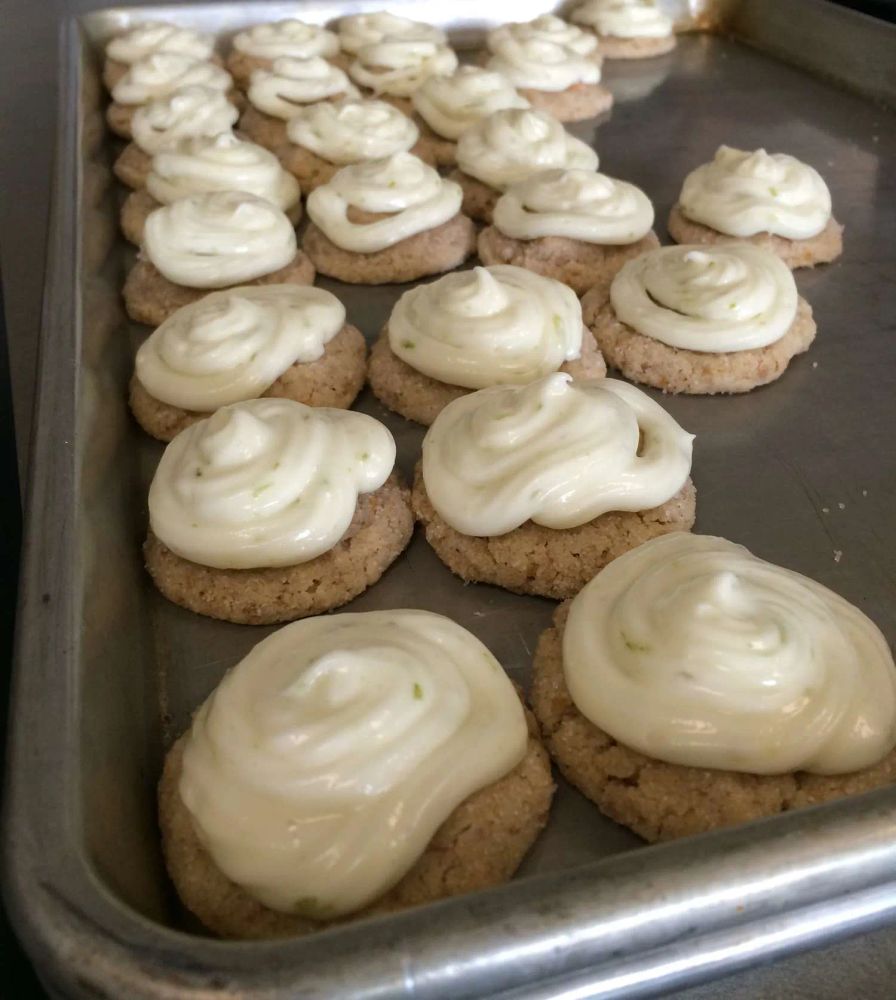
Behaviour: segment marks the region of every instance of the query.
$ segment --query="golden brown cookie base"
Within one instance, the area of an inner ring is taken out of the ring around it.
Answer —
[[[528,240],[520,240],[507,236],[493,225],[481,231],[478,240],[478,256],[484,265],[508,264],[518,266],[562,282],[572,288],[580,296],[595,285],[608,284],[623,265],[632,259],[660,246],[657,235],[652,231],[636,243],[625,245],[599,245],[561,236],[551,236]]]
[[[380,913],[388,913],[501,884],[511,878],[547,821],[554,788],[548,756],[537,735],[537,726],[527,710],[530,734],[524,759],[504,777],[470,796],[442,824],[417,862],[389,892],[359,912],[340,919],[340,923]],[[185,738],[181,736],[168,753],[159,787],[159,814],[165,860],[171,878],[183,903],[213,932],[225,938],[252,939],[298,936],[324,928],[328,924],[276,911],[262,905],[224,875],[199,840],[190,814],[178,794]]]
[[[502,192],[467,174],[459,168],[454,170],[448,175],[451,180],[459,184],[463,192],[462,210],[464,214],[477,221],[488,224],[492,223],[493,210],[497,201],[501,196]]]
[[[131,192],[122,205],[120,217],[120,225],[122,233],[128,241],[137,246],[142,245],[143,231],[147,217],[153,211],[162,206],[144,187]],[[302,206],[300,200],[285,213],[295,227],[302,217]]]
[[[613,103],[613,95],[608,89],[599,84],[583,84],[579,83],[559,92],[552,92],[526,88],[519,89],[520,95],[527,99],[533,108],[546,112],[561,122],[568,123],[581,121],[596,117],[609,111]]]
[[[213,292],[224,290],[220,288],[192,288],[176,284],[168,280],[147,259],[139,259],[128,274],[123,290],[123,294],[126,310],[132,321],[152,326],[158,326],[178,309],[194,302]],[[314,267],[302,251],[298,251],[292,262],[279,270],[250,281],[240,282],[239,286],[250,285],[287,284],[308,285],[313,284],[315,276]]]
[[[373,392],[384,405],[406,418],[428,426],[449,403],[474,390],[438,381],[411,367],[392,351],[388,338],[388,327],[384,327],[371,350],[368,379]],[[582,356],[577,360],[566,362],[559,370],[579,379],[595,379],[605,377],[606,366],[593,337],[587,329],[583,329]]]
[[[110,91],[130,69],[130,65],[107,57],[104,64],[103,73],[103,82],[106,88]],[[213,52],[208,61],[215,63],[222,67],[223,63],[219,55]]]
[[[407,238],[385,249],[368,254],[356,253],[339,248],[313,223],[309,223],[303,238],[303,249],[319,272],[347,283],[358,284],[384,284],[409,282],[428,276],[450,271],[459,266],[475,251],[476,233],[472,220],[459,213],[441,225]]]
[[[464,581],[493,584],[516,593],[563,599],[573,596],[611,561],[646,541],[674,531],[689,531],[695,522],[696,490],[690,478],[676,495],[658,507],[639,512],[610,512],[578,527],[560,530],[548,528],[529,521],[505,535],[489,537],[476,537],[463,534],[446,523],[432,506],[423,481],[421,463],[417,464],[412,493],[412,505],[415,515],[424,527],[427,541],[445,565]]]
[[[435,132],[420,114],[415,111],[413,115],[413,119],[418,128],[420,135],[418,142],[413,151],[426,162],[435,167],[443,167],[454,166],[456,162],[456,141],[445,138]]]
[[[129,187],[136,190],[144,187],[152,166],[152,157],[132,141],[127,145],[116,159],[113,166],[113,172],[119,181]]]
[[[239,129],[250,140],[274,153],[279,159],[282,150],[289,145],[285,120],[262,112],[248,102],[239,120]]]
[[[323,356],[314,362],[296,362],[262,393],[262,397],[288,398],[310,406],[349,408],[363,386],[366,376],[366,344],[362,334],[354,326],[346,325],[326,346]],[[150,394],[134,374],[131,379],[129,400],[131,409],[140,426],[155,438],[167,442],[187,427],[210,416],[209,412],[189,411],[162,401]]]
[[[112,132],[122,138],[130,140],[132,138],[131,125],[134,113],[141,105],[122,104],[113,100],[108,106],[106,112],[106,122]],[[238,91],[233,89],[228,92],[227,97],[234,106],[241,110],[245,103],[245,97]]]
[[[722,245],[732,243],[748,242],[774,253],[790,268],[810,267],[835,260],[842,254],[842,240],[843,226],[831,217],[824,231],[809,239],[793,240],[768,233],[761,233],[745,238],[729,236],[685,217],[677,203],[670,212],[667,226],[671,239],[680,244],[697,244]]]
[[[798,298],[797,313],[791,326],[781,339],[765,347],[728,353],[697,352],[673,347],[639,333],[619,320],[608,300],[606,287],[595,287],[582,299],[583,319],[594,335],[608,364],[632,380],[670,393],[701,394],[708,395],[742,393],[773,381],[782,375],[793,357],[807,351],[815,337],[816,329],[811,307],[804,299]]]
[[[611,59],[635,59],[652,58],[668,53],[675,49],[677,42],[674,34],[657,38],[625,38],[617,36],[598,35],[599,41],[599,51],[604,58]]]
[[[554,626],[541,634],[535,654],[533,686],[529,697],[550,753],[566,779],[578,788],[609,817],[633,830],[647,841],[667,840],[729,826],[867,791],[896,781],[896,749],[872,768],[850,774],[826,776],[798,772],[784,775],[759,775],[670,764],[644,755],[616,741],[584,717],[575,706],[568,691],[562,665],[562,635],[568,612],[568,603],[557,608]]]
[[[345,604],[374,584],[407,546],[413,530],[413,516],[410,509],[409,492],[395,472],[379,490],[359,496],[353,522],[343,539],[332,549],[308,562],[284,567],[249,569],[222,569],[201,565],[174,554],[150,530],[143,550],[147,568],[160,592],[173,603],[202,615],[241,624],[271,624],[321,614]]]

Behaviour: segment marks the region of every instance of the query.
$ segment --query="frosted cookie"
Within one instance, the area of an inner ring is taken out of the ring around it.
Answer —
[[[158,589],[172,602],[206,616],[246,624],[267,624],[322,613],[348,602],[375,582],[408,544],[413,528],[407,489],[393,473],[395,445],[389,430],[369,416],[343,409],[313,408],[288,399],[261,398],[228,405],[181,431],[165,449],[149,490],[150,529],[144,549],[147,567]]]
[[[778,257],[756,245],[731,243],[725,246],[684,246],[659,248],[625,264],[610,284],[597,285],[582,298],[583,316],[609,364],[633,380],[672,393],[707,394],[745,392],[781,377],[793,357],[808,350],[817,332],[810,305],[799,296],[791,273]]]
[[[462,188],[464,195],[464,212],[475,219],[490,223],[495,204],[502,193],[513,184],[535,173],[551,168],[597,170],[598,154],[585,143],[569,134],[556,119],[544,112],[532,109],[504,109],[493,113],[465,131],[458,141],[456,154],[459,169],[450,175]]]
[[[127,186],[136,189],[144,187],[152,165],[152,157],[186,139],[204,137],[208,138],[231,132],[239,116],[239,111],[223,92],[199,85],[184,87],[163,98],[156,99],[136,109],[131,120],[132,141],[127,145],[115,161],[113,168],[116,177]]]
[[[107,124],[116,135],[128,139],[132,138],[132,119],[138,108],[158,99],[167,97],[184,87],[201,86],[226,95],[238,106],[239,100],[233,89],[233,80],[223,68],[211,62],[196,60],[188,56],[170,52],[159,52],[134,62],[111,90],[112,101],[106,111]]]
[[[137,322],[157,326],[178,309],[197,301],[210,291],[246,284],[312,284],[314,279],[314,267],[297,246],[295,231],[286,214],[269,202],[247,193],[228,191],[189,196],[155,210],[145,219],[143,248],[125,283],[123,294],[128,315]]]
[[[513,264],[561,281],[581,295],[596,284],[606,283],[629,260],[660,245],[653,230],[654,210],[647,196],[635,186],[592,171],[577,169],[554,169],[535,174],[511,186],[497,201],[493,213],[493,224],[479,233],[478,254],[484,264]]]
[[[323,289],[284,284],[239,287],[211,294],[173,314],[140,346],[130,387],[130,405],[136,419],[148,433],[164,442],[223,406],[258,397],[285,397],[311,406],[350,407],[366,378],[366,346],[361,332],[346,323],[345,307],[331,294]]]
[[[112,38],[106,46],[106,56],[103,71],[103,82],[110,91],[127,72],[131,65],[153,54],[161,52],[178,54],[199,61],[209,61],[220,62],[214,51],[214,36],[167,22],[147,20],[137,24],[125,32]]]
[[[612,379],[575,381],[567,374],[556,373],[525,385],[496,386],[456,399],[440,412],[425,436],[412,494],[413,508],[439,558],[461,579],[498,585],[515,592],[560,599],[573,596],[607,563],[647,540],[670,532],[691,530],[695,517],[695,490],[689,478],[693,439],[656,403],[635,387]]]
[[[634,59],[654,57],[667,53],[675,48],[676,42],[671,19],[661,11],[655,0],[588,0],[572,11],[571,20],[590,28],[598,36],[600,53],[608,59]]]
[[[492,54],[485,66],[504,75],[534,107],[551,114],[561,122],[573,122],[595,117],[609,110],[614,100],[610,91],[600,85],[601,73],[596,38],[552,15],[544,15],[532,21],[505,25],[487,33],[487,46]]]
[[[452,74],[459,64],[456,55],[445,43],[433,41],[428,32],[416,33],[407,32],[396,35],[386,35],[379,41],[364,45],[357,50],[348,70],[351,78],[369,94],[386,99],[408,115],[412,112],[411,96],[429,76]]]
[[[304,59],[281,57],[274,60],[272,70],[254,70],[247,93],[248,105],[240,120],[240,127],[253,141],[278,154],[288,141],[286,127],[287,121],[302,108],[320,101],[329,101],[358,96],[358,92],[343,70],[319,57]]]
[[[231,938],[285,937],[370,914],[389,912],[494,885],[509,880],[546,822],[554,789],[549,762],[530,717],[500,664],[474,636],[445,617],[422,611],[401,609],[310,618],[281,629],[254,647],[222,680],[167,756],[159,791],[160,824],[167,867],[184,904],[214,933]]]
[[[763,149],[751,152],[720,146],[712,161],[697,168],[685,180],[678,202],[671,211],[668,223],[669,234],[678,243],[723,243],[746,240],[777,254],[791,268],[827,263],[841,256],[843,227],[832,217],[830,192],[821,176],[810,166],[786,154],[769,154]]]
[[[601,378],[607,369],[591,335],[583,326],[580,305],[573,291],[558,282],[510,265],[459,272],[411,289],[401,296],[371,352],[369,379],[372,390],[384,405],[409,419],[429,426],[448,404],[474,390],[502,384],[524,384],[561,370],[577,378]]]
[[[421,128],[421,156],[438,166],[448,166],[456,163],[456,142],[465,130],[497,110],[529,107],[529,103],[502,74],[471,65],[463,65],[449,75],[435,75],[428,77],[412,95],[412,104]]]
[[[531,702],[548,746],[562,773],[606,814],[651,841],[672,839],[736,824],[892,784],[896,776],[896,670],[884,637],[872,622],[855,607],[815,581],[752,556],[745,548],[720,538],[678,533],[649,542],[615,560],[556,614],[554,627],[543,633],[536,651]]]
[[[285,57],[303,60],[316,57],[331,59],[339,53],[339,43],[335,34],[327,29],[291,17],[274,22],[258,24],[238,33],[233,37],[232,48],[227,60],[227,68],[239,86],[245,89],[249,85],[252,73],[257,69],[272,71],[274,60]]]
[[[341,50],[349,56],[354,56],[365,46],[378,43],[388,36],[394,38],[409,37],[416,40],[429,41],[436,45],[446,45],[448,40],[444,31],[432,25],[382,11],[344,16],[339,20],[337,32]]]
[[[121,213],[121,227],[126,239],[138,246],[142,243],[144,225],[149,214],[161,206],[191,195],[217,191],[242,191],[271,202],[283,211],[294,226],[302,215],[299,185],[293,176],[284,170],[274,154],[258,145],[238,138],[230,131],[212,137],[202,137],[182,140],[172,148],[154,155],[144,189],[132,192],[124,202]]]
[[[319,272],[349,283],[374,284],[412,281],[422,277],[447,271],[459,266],[475,250],[475,228],[470,219],[460,213],[462,194],[457,184],[440,177],[435,170],[410,153],[398,153],[386,159],[361,162],[341,168],[329,182],[313,190],[306,201],[310,223],[303,238],[303,248]]]
[[[339,169],[350,164],[386,158],[401,152],[419,152],[419,132],[415,123],[389,103],[373,100],[348,99],[338,102],[320,102],[303,108],[290,118],[286,127],[288,143],[279,150],[281,162],[297,179],[304,194],[308,194],[317,187],[330,181]]]

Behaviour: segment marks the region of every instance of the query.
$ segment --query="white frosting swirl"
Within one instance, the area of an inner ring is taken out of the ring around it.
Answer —
[[[673,22],[658,6],[655,0],[588,0],[573,11],[571,15],[571,21],[587,24],[599,35],[623,38],[654,38],[670,36],[673,29]]]
[[[501,265],[448,274],[436,281],[404,292],[389,318],[388,333],[391,350],[411,367],[441,382],[473,389],[508,383],[526,383],[558,370],[565,362],[580,357],[583,327],[580,302],[572,290],[559,282],[515,266]]]
[[[303,106],[341,95],[348,96],[358,96],[358,92],[341,69],[319,57],[304,59],[281,57],[274,60],[271,70],[257,69],[252,72],[247,95],[250,102],[255,108],[271,116],[287,120]]]
[[[770,775],[801,770],[824,774],[848,773],[870,766],[887,754],[896,742],[896,669],[885,639],[875,625],[855,607],[815,581],[755,557],[744,548],[721,538],[675,533],[648,542],[608,564],[573,600],[563,639],[563,663],[570,694],[582,714],[619,741],[654,758],[683,765]]]
[[[546,113],[532,109],[504,109],[493,113],[465,131],[457,143],[457,162],[463,172],[499,190],[540,171],[551,168],[579,168],[596,171],[598,165],[598,154],[585,143],[569,134],[558,121]]]
[[[133,63],[111,90],[114,102],[127,105],[141,105],[155,99],[167,96],[182,88],[195,85],[226,93],[234,86],[229,74],[219,66],[211,62],[196,60],[191,57],[171,52],[159,52],[145,57]]]
[[[151,54],[159,52],[175,53],[202,61],[210,59],[214,53],[214,36],[163,21],[146,21],[136,25],[124,33],[112,39],[107,45],[106,53],[109,58],[124,64],[131,64]]]
[[[339,21],[338,28],[339,41],[343,51],[354,55],[364,46],[378,42],[387,37],[397,38],[408,36],[417,39],[427,40],[439,45],[447,44],[447,37],[443,31],[432,25],[391,14],[385,11],[379,11],[368,14],[357,14],[344,17]]]
[[[132,117],[131,128],[133,140],[139,148],[148,154],[153,155],[176,144],[180,140],[196,136],[214,136],[231,130],[239,116],[239,112],[222,91],[196,85],[181,88],[164,97],[153,100],[136,108]]]
[[[582,56],[597,57],[598,43],[596,37],[552,14],[544,14],[527,22],[518,22],[506,24],[492,30],[486,35],[486,45],[491,52],[497,53],[501,44],[509,39],[521,42],[534,40],[561,45]]]
[[[421,856],[439,827],[467,797],[506,776],[523,758],[528,740],[523,710],[511,682],[491,653],[471,634],[447,618],[426,611],[398,610],[315,617],[282,628],[258,644],[225,678],[196,715],[185,748],[179,791],[200,837],[220,870],[268,908],[325,920],[356,911],[389,891]]]
[[[169,280],[177,284],[194,288],[221,288],[250,281],[283,268],[295,258],[297,250],[295,231],[283,211],[264,199],[243,192],[223,191],[190,196],[150,212],[144,228],[144,252],[153,265]]]
[[[490,387],[454,400],[436,417],[423,442],[422,470],[428,496],[437,512],[449,525],[466,535],[481,537],[503,535],[530,521],[555,530],[580,526],[610,511],[643,511],[665,503],[681,489],[690,473],[693,436],[683,430],[663,408],[634,386],[615,380],[575,381],[567,374],[555,373],[526,385]]]
[[[333,295],[323,289],[287,284],[238,287],[210,294],[172,314],[139,348],[136,358],[136,377],[152,396],[168,404],[195,412],[211,412],[222,406],[260,396],[295,363],[311,363],[324,355],[326,345],[345,326],[345,308]]]
[[[251,57],[272,60],[282,57],[305,59],[313,57],[332,58],[339,50],[339,43],[335,34],[317,25],[309,24],[297,19],[289,18],[270,23],[258,24],[235,35],[233,39],[233,49]]]
[[[474,65],[463,65],[450,75],[435,75],[428,77],[411,98],[416,111],[437,134],[451,140],[457,140],[466,129],[495,111],[507,108],[528,108],[529,104],[503,75]]]
[[[230,569],[288,566],[307,562],[332,549],[347,531],[353,519],[359,494],[372,492],[382,486],[393,469],[396,448],[389,430],[371,417],[351,411],[306,406],[289,399],[260,398],[236,403],[185,429],[166,447],[148,493],[151,530],[173,553],[202,565]]]
[[[354,99],[337,102],[320,102],[300,109],[287,121],[287,132],[290,142],[308,149],[328,162],[343,165],[388,157],[396,153],[409,151],[419,139],[419,130],[411,120],[392,105],[382,101]]]
[[[159,202],[166,204],[189,195],[215,191],[243,191],[265,199],[287,212],[299,202],[300,190],[296,179],[284,170],[273,153],[254,143],[243,140],[228,131],[213,137],[197,137],[183,140],[175,146],[156,155],[146,182],[147,191]]]
[[[610,289],[610,300],[618,318],[640,333],[676,348],[713,353],[726,353],[764,347],[782,338],[796,317],[798,294],[791,271],[775,254],[751,244],[732,244],[720,246],[676,246],[657,248],[627,263],[615,277]]]
[[[646,236],[653,224],[654,212],[651,202],[641,190],[633,185],[592,171],[577,169],[564,170],[560,169],[537,173],[513,185],[496,203],[493,218],[495,226],[503,233],[515,239],[530,240],[552,236],[560,236],[601,245],[621,245],[634,243]]]
[[[814,168],[786,154],[769,154],[763,149],[751,152],[720,146],[711,162],[700,166],[686,177],[678,203],[685,216],[728,235],[746,237],[765,232],[791,239],[807,239],[823,231],[831,217],[831,196],[826,184]]]
[[[388,36],[377,42],[366,45],[359,49],[353,62],[349,68],[349,73],[356,82],[378,94],[407,97],[413,94],[427,78],[435,74],[450,74],[458,67],[458,60],[452,49],[433,40],[425,34],[416,36],[412,35]]]
[[[357,253],[377,252],[418,233],[440,226],[459,213],[462,201],[462,191],[456,183],[441,177],[437,171],[410,153],[396,153],[391,157],[352,164],[339,170],[327,184],[319,186],[308,195],[307,205],[308,215],[333,243],[346,250]],[[349,219],[350,207],[372,213],[389,213],[383,218],[369,222],[354,222]]]
[[[517,87],[556,93],[580,84],[591,85],[597,84],[602,76],[596,60],[589,56],[583,56],[564,46],[534,38],[526,40],[508,38],[494,44],[494,54],[487,63],[488,68],[503,74]]]

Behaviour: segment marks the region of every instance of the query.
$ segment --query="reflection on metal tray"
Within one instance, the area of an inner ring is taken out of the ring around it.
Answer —
[[[153,793],[164,748],[228,668],[270,630],[206,621],[165,602],[150,585],[140,563],[147,485],[160,452],[129,420],[124,398],[134,349],[145,332],[124,322],[118,294],[129,258],[115,232],[119,196],[108,172],[113,147],[103,128],[98,45],[135,13],[94,13],[69,26],[64,37],[58,158],[44,323],[40,394],[15,685],[5,847],[6,890],[13,919],[46,983],[56,994],[73,997],[286,996],[321,997],[616,996],[660,992],[766,956],[880,923],[896,911],[896,789],[664,847],[645,848],[568,787],[560,787],[550,826],[511,886],[290,941],[238,944],[210,940],[184,919],[162,874]],[[598,148],[605,172],[637,182],[655,201],[659,231],[685,173],[723,142],[790,151],[816,165],[830,182],[837,216],[847,227],[843,261],[796,277],[819,322],[819,340],[778,383],[738,398],[665,398],[662,403],[697,437],[693,475],[699,491],[698,531],[729,536],[764,557],[813,576],[860,606],[896,640],[896,497],[891,437],[896,400],[896,342],[887,326],[895,312],[896,178],[883,167],[896,153],[893,115],[729,40],[684,35],[675,54],[639,63],[607,64],[605,78],[620,100],[609,119],[572,128]],[[405,558],[351,608],[422,607],[446,612],[482,639],[525,687],[535,638],[551,617],[552,603],[457,582],[418,536]],[[138,17],[165,17],[220,32],[295,12],[295,3],[261,3],[141,8]],[[499,4],[411,2],[408,13],[455,29],[466,44],[498,17]],[[346,301],[351,320],[373,337],[401,289],[353,288],[322,282]],[[360,407],[384,420],[396,435],[403,470],[411,469],[423,434],[364,395]],[[302,15],[317,21],[380,3],[303,5]],[[865,43],[865,20],[841,22],[857,49]],[[522,0],[512,12],[520,20],[543,10],[539,0]],[[808,13],[826,6],[801,0]]]

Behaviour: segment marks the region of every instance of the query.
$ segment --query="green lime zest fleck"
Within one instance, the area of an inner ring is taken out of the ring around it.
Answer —
[[[729,310],[733,310],[737,308],[737,302],[733,302],[728,305]]]
[[[254,488],[252,492],[252,496],[257,498],[259,496],[264,492],[271,487],[272,483],[264,483]]]
[[[201,468],[197,467],[195,471],[195,476],[197,477],[201,477],[203,476],[203,472]]]
[[[369,452],[364,451],[366,452],[361,453],[359,457],[361,461],[367,461],[370,457]]]
[[[404,340],[402,343],[402,347],[406,349],[413,349],[415,346],[415,342],[408,340]]]
[[[558,314],[554,314],[552,317],[553,325],[556,332],[560,332],[562,330],[563,322],[562,317]]]
[[[770,194],[774,197],[776,197],[779,195],[779,191],[777,187],[773,186],[772,185],[769,189]]]
[[[638,642],[630,637],[624,632],[620,632],[620,635],[624,643],[629,650],[633,652],[639,652],[643,653],[650,652],[651,648],[649,644]]]
[[[420,684],[415,682],[413,686],[413,695],[414,699],[418,700],[422,700],[423,696],[423,690]]]

